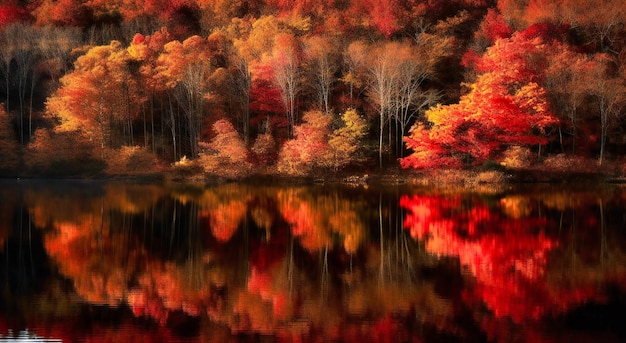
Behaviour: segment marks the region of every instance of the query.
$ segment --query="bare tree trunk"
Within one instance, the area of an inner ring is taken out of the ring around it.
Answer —
[[[173,106],[170,95],[168,94],[169,109],[170,115],[170,126],[173,145],[173,157],[174,161],[178,161],[177,154],[176,133],[176,122],[174,114]]]

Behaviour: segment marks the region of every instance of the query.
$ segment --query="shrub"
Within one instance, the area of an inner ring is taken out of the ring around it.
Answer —
[[[329,149],[328,142],[329,126],[331,121],[331,117],[319,111],[309,111],[303,115],[303,122],[301,125],[294,127],[295,134],[295,138],[287,141],[282,147],[279,153],[277,167],[279,172],[291,175],[303,175],[309,173],[312,168],[318,166],[322,166]]]
[[[106,161],[107,165],[106,173],[110,175],[135,175],[150,174],[160,170],[157,156],[144,147],[134,146],[133,147],[125,146],[118,149],[105,149],[103,153],[104,160]]]
[[[252,169],[252,165],[248,161],[248,152],[246,148],[245,143],[231,123],[224,118],[215,122],[212,127],[215,134],[210,143],[201,143],[200,147],[202,151],[199,156],[198,162],[205,172],[211,174],[224,177],[239,177],[248,175]]]
[[[252,151],[256,159],[257,163],[264,165],[269,164],[276,159],[277,151],[277,146],[275,141],[271,133],[265,133],[257,136],[251,148],[251,152]]]
[[[533,159],[533,154],[529,148],[520,146],[512,146],[506,150],[503,154],[502,160],[500,164],[506,168],[515,169],[519,169],[529,167]]]

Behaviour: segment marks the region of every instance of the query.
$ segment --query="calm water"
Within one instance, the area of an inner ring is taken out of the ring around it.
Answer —
[[[492,194],[473,194],[398,186],[383,189],[316,185],[287,187],[229,184],[205,189],[125,183],[38,181],[0,181],[0,341],[81,342],[167,342],[290,341],[311,342],[613,342],[626,341],[626,189],[618,187],[586,188],[534,186]]]

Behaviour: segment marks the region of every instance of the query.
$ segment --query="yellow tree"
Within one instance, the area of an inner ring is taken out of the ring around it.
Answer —
[[[328,144],[329,148],[326,158],[329,166],[336,170],[359,158],[358,154],[363,145],[362,139],[367,133],[367,121],[362,117],[353,109],[349,109],[341,115],[343,126],[333,131],[329,138]]]

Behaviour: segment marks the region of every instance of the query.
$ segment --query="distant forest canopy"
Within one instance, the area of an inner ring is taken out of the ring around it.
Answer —
[[[144,173],[170,165],[234,177],[262,170],[294,175],[320,170],[401,166],[405,168],[465,167],[494,162],[512,168],[525,166],[551,155],[618,159],[626,139],[622,123],[626,102],[626,3],[621,0],[503,0],[497,1],[475,0],[248,0],[50,0],[28,1],[7,0],[0,7],[0,175],[90,175]]]

